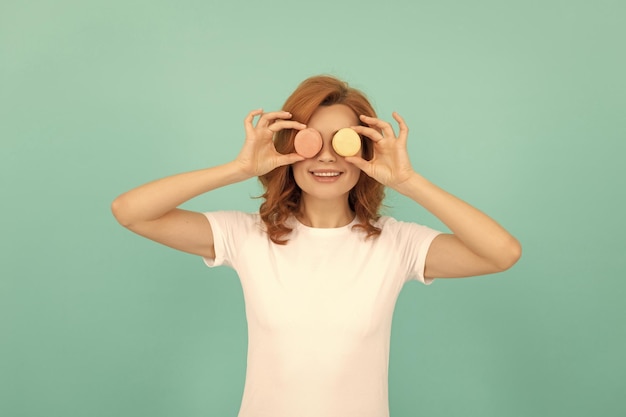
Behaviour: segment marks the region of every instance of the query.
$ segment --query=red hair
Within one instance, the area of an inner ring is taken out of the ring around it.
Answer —
[[[351,87],[345,82],[331,76],[322,75],[308,78],[302,82],[285,102],[282,109],[291,113],[292,119],[308,125],[310,118],[318,107],[342,104],[352,109],[357,116],[362,114],[376,118],[376,113],[366,97],[362,92]],[[259,177],[265,191],[261,197],[265,199],[260,208],[260,215],[265,225],[270,239],[277,244],[286,244],[288,240],[284,237],[293,230],[286,225],[287,220],[298,213],[300,202],[301,190],[296,183],[290,166],[281,166]],[[381,229],[373,226],[371,222],[380,219],[379,211],[384,197],[384,186],[361,171],[359,180],[350,192],[348,200],[350,209],[354,211],[360,223],[353,226],[366,232],[366,238],[380,235]],[[293,129],[286,129],[276,133],[274,140],[276,150],[283,154],[294,153],[294,138],[297,131]],[[369,161],[373,156],[373,144],[370,139],[362,137],[362,157]]]

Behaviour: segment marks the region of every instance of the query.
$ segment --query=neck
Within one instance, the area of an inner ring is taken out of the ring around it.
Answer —
[[[296,217],[303,224],[310,227],[319,228],[335,228],[345,226],[351,223],[354,218],[354,213],[349,206],[347,200],[316,200],[312,201],[303,197],[300,204],[299,212]]]

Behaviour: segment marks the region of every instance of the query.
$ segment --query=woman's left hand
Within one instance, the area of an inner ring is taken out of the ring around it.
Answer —
[[[351,126],[356,132],[371,139],[374,145],[374,153],[372,159],[368,161],[359,156],[346,157],[345,160],[355,165],[368,175],[384,185],[397,190],[414,172],[410,162],[407,150],[408,127],[401,116],[396,111],[391,114],[399,126],[399,133],[397,137],[390,123],[371,117],[361,115],[359,119],[370,126]]]

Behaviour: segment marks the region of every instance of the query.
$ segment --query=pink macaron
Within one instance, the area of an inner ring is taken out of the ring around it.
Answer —
[[[294,139],[294,145],[296,153],[306,158],[311,158],[318,154],[322,147],[323,143],[322,137],[318,131],[312,128],[307,128],[299,131],[296,135]]]

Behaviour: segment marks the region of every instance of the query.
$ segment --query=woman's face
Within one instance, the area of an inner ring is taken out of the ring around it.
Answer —
[[[359,121],[356,114],[348,106],[340,104],[328,106],[320,106],[312,115],[307,126],[316,130],[322,135],[323,145],[318,154],[311,158],[295,163],[292,167],[295,181],[302,191],[304,198],[313,198],[325,200],[342,199],[347,203],[347,198],[350,190],[356,185],[361,172],[359,168],[345,161],[344,157],[337,154],[334,150],[331,143],[334,134],[341,128],[359,125]],[[361,149],[357,155],[361,156]]]

